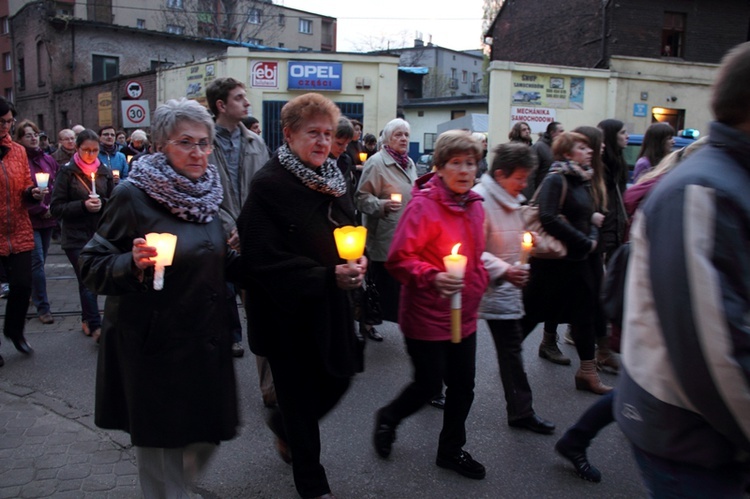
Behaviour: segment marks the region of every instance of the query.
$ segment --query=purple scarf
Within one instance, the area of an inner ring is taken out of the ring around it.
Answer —
[[[409,158],[407,154],[403,153],[403,154],[396,151],[387,145],[382,146],[385,150],[397,163],[400,166],[405,170],[410,166]]]

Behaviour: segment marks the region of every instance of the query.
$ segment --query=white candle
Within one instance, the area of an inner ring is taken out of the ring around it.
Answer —
[[[120,171],[116,169],[115,168],[112,172],[114,179],[119,179],[120,177]]]
[[[153,287],[156,291],[163,289],[164,281],[164,275],[165,267],[172,265],[173,258],[177,240],[177,236],[169,233],[150,233],[145,236],[147,245],[156,248],[158,254],[154,258],[156,263],[154,276]]]
[[[92,184],[91,194],[95,196],[97,194],[96,191],[96,187],[95,182],[96,178],[96,174],[97,173],[93,172],[91,174],[91,186]]]
[[[458,250],[462,244],[458,243],[452,249],[451,254],[443,258],[447,273],[455,277],[463,279],[465,274],[465,270],[467,263],[467,257],[463,255],[458,254]],[[462,296],[460,291],[451,296],[451,341],[454,343],[461,343],[461,320]]]
[[[532,236],[530,232],[524,232],[522,239],[521,251],[520,258],[520,265],[526,265],[533,247],[533,240]]]
[[[49,179],[49,173],[40,172],[35,174],[35,176],[38,188],[43,190],[43,189],[47,188]]]
[[[392,193],[390,197],[392,201],[400,203],[402,202],[402,194],[400,193]]]

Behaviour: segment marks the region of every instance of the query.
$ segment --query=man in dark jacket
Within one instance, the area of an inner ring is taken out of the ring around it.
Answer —
[[[750,127],[750,42],[735,47],[724,59],[713,86],[712,109],[717,121],[711,124],[709,145],[691,156],[663,179],[636,214],[631,234],[632,246],[626,290],[623,342],[623,367],[613,414],[633,446],[635,457],[651,497],[744,497],[750,478],[750,255]]]

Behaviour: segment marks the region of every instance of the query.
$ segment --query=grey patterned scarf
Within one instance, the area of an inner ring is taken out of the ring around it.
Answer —
[[[166,157],[162,152],[141,157],[134,163],[127,180],[142,190],[151,198],[163,205],[178,217],[189,222],[206,223],[210,222],[219,210],[219,206],[223,198],[223,192],[217,168],[210,164],[205,172],[196,182],[176,172],[169,164]]]
[[[293,174],[307,187],[313,190],[336,197],[340,197],[346,193],[347,186],[346,181],[337,165],[335,161],[330,158],[326,159],[325,163],[315,170],[304,165],[298,157],[292,153],[287,144],[283,144],[277,151],[279,160],[282,166]]]

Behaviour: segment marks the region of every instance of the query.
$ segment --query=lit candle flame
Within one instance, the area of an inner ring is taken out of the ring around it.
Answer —
[[[454,245],[451,251],[452,256],[453,255],[457,255],[458,253],[458,251],[461,245],[461,243],[457,243],[459,244]]]
[[[523,235],[523,244],[526,246],[531,246],[532,244],[532,236],[530,232],[525,232]]]

